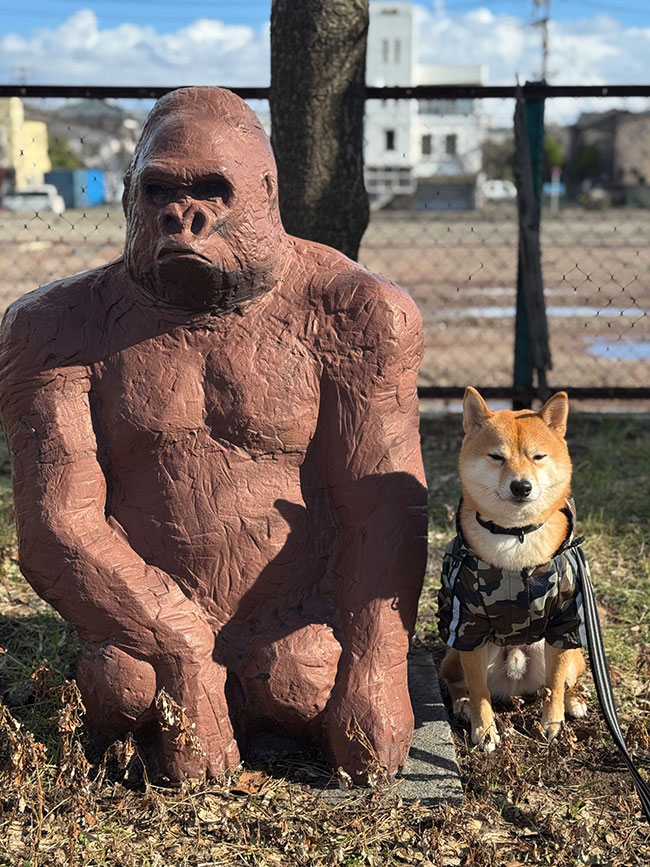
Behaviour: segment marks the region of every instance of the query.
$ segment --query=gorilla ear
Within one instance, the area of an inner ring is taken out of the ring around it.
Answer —
[[[271,172],[266,172],[263,177],[269,203],[269,207],[271,211],[275,210],[277,206],[277,182]]]
[[[124,188],[121,201],[124,214],[127,215],[128,204],[131,182],[131,175],[130,171],[127,171],[124,176],[123,180]]]

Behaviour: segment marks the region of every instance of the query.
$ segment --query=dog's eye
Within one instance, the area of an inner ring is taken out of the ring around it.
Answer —
[[[492,453],[488,455],[488,457],[498,462],[504,462],[505,458],[501,455]]]
[[[537,454],[533,456],[533,460],[535,461],[539,461],[543,460],[546,456],[545,454]]]

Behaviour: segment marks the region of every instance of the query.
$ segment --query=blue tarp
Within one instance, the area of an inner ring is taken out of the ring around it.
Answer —
[[[90,207],[103,204],[105,193],[104,174],[100,169],[81,168],[79,169],[63,169],[51,171],[45,174],[45,182],[54,184],[63,198],[67,208],[79,208]]]

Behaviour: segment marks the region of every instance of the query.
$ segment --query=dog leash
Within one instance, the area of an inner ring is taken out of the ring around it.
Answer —
[[[650,824],[650,786],[641,776],[628,752],[618,718],[605,655],[600,623],[588,566],[585,555],[581,547],[584,536],[570,541],[565,540],[558,550],[570,560],[581,590],[583,618],[593,679],[604,720],[611,735],[631,773],[646,821]],[[477,522],[493,533],[517,536],[522,543],[526,534],[538,529],[540,525],[530,525],[520,528],[504,528],[484,520],[476,513]],[[569,527],[573,525],[572,508],[570,503],[565,511],[569,520]],[[460,525],[460,504],[456,518],[457,533],[462,537]]]
[[[641,776],[628,752],[618,718],[605,655],[599,617],[596,606],[594,594],[586,558],[580,546],[584,538],[579,538],[569,544],[563,551],[564,555],[569,555],[573,561],[574,571],[579,580],[583,599],[583,608],[589,657],[596,691],[603,716],[610,733],[631,773],[646,821],[650,822],[650,786]]]

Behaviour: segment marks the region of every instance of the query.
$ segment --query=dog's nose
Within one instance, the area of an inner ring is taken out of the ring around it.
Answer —
[[[513,480],[510,485],[511,492],[514,496],[523,498],[528,496],[532,490],[532,485],[530,481],[526,479],[521,479],[519,480]]]

